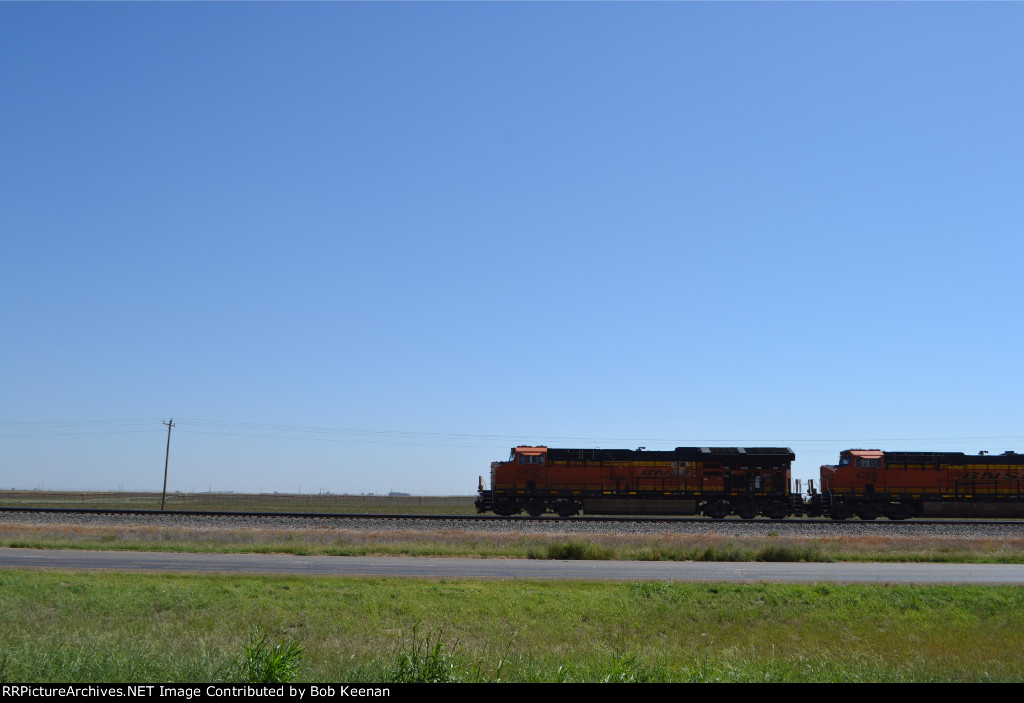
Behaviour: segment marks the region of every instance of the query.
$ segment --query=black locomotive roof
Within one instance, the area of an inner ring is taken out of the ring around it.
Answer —
[[[967,455],[961,452],[902,452],[883,452],[887,465],[896,465],[900,464],[921,465],[949,464],[953,465],[974,464],[1001,465],[1024,465],[1024,455],[1013,452],[1006,452],[994,455],[990,454]]]
[[[719,460],[729,458],[741,459],[747,457],[755,459],[795,460],[795,455],[790,448],[755,447],[678,447],[669,451],[658,451],[619,449],[585,449],[549,448],[547,452],[548,461],[671,461],[696,461]]]

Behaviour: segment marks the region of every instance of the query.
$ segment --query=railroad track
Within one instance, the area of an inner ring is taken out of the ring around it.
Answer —
[[[746,520],[733,517],[720,520],[705,517],[579,516],[564,518],[553,515],[536,517],[524,516],[503,517],[490,515],[427,515],[405,514],[238,511],[198,511],[98,508],[39,508],[0,506],[0,522],[4,515],[17,514],[83,516],[154,516],[209,518],[238,518],[245,519],[278,518],[317,520],[357,520],[451,522],[494,524],[549,524],[559,525],[582,524],[686,524],[707,526],[772,525],[893,526],[940,526],[951,527],[956,525],[1018,527],[1024,532],[1024,520],[967,520],[961,519],[894,521],[883,519],[867,521],[853,519],[846,521],[834,521],[827,518],[787,518],[779,520],[760,518]]]

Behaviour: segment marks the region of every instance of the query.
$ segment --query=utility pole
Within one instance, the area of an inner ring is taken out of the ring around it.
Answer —
[[[164,510],[165,506],[167,486],[167,481],[170,443],[171,429],[174,427],[173,418],[168,422],[161,423],[168,427],[168,432],[167,447],[165,459],[165,469],[162,500],[161,503],[161,510]]]

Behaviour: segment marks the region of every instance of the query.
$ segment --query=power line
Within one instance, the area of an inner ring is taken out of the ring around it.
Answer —
[[[358,444],[389,444],[413,446],[472,447],[492,446],[497,443],[508,444],[568,443],[607,446],[620,443],[630,445],[635,443],[671,446],[739,446],[840,445],[848,446],[919,442],[949,444],[981,442],[1012,442],[1024,440],[1024,436],[1016,435],[987,436],[810,438],[670,438],[551,435],[544,433],[472,433],[360,428],[179,418],[175,426],[185,433],[275,439],[339,442]],[[128,427],[151,423],[153,419],[117,419],[85,421],[47,420],[25,421],[0,421],[0,438],[69,436],[155,432],[155,429],[114,429],[115,426]]]

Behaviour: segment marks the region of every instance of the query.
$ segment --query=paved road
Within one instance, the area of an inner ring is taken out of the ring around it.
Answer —
[[[151,552],[109,552],[74,550],[40,550],[0,548],[0,568],[29,568],[163,572],[285,574],[412,577],[469,579],[536,579],[729,582],[783,582],[798,583],[843,582],[847,583],[992,584],[1024,585],[1024,565],[961,564],[757,563],[590,561],[560,561],[504,559],[294,556],[289,555],[195,554]]]

